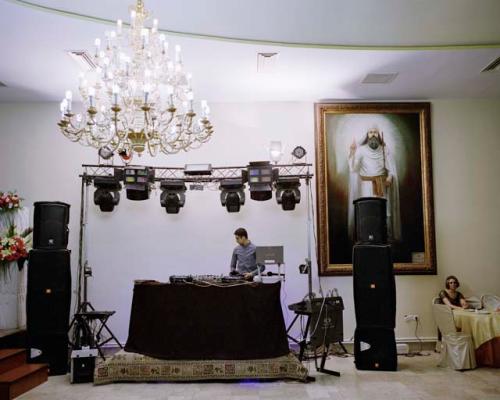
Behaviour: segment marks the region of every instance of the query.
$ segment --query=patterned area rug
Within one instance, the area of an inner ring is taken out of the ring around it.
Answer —
[[[305,381],[308,375],[308,371],[292,353],[278,358],[251,360],[165,360],[152,358],[144,355],[122,351],[96,365],[94,376],[94,384],[97,385],[116,382],[157,382],[219,380],[264,379],[289,379]]]

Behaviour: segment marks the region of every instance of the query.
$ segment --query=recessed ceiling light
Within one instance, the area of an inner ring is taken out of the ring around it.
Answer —
[[[371,73],[366,75],[362,82],[364,84],[387,84],[393,81],[397,77],[398,73],[391,73],[383,74]]]
[[[275,72],[277,64],[279,53],[273,52],[263,52],[257,54],[257,73],[270,73]]]

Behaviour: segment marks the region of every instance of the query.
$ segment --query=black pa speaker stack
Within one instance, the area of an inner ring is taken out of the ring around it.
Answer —
[[[61,202],[34,202],[33,248],[30,252],[29,257],[27,287],[27,332],[28,356],[30,362],[49,364],[50,375],[59,375],[66,374],[68,370],[68,335],[71,295],[71,283],[70,252],[67,248],[68,240],[69,205]]]
[[[391,246],[387,244],[386,203],[384,198],[367,197],[354,200],[356,243],[353,247],[353,277],[356,324],[354,343],[355,365],[358,370],[378,370],[393,371],[397,370],[397,354],[394,330],[395,326],[396,302],[395,283],[391,253]]]

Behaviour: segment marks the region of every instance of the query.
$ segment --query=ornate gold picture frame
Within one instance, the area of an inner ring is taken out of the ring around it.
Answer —
[[[389,241],[392,247],[395,274],[436,274],[435,235],[434,226],[430,129],[430,103],[319,103],[315,104],[317,218],[319,275],[352,275],[353,220],[354,216],[352,202],[355,198],[377,195],[387,198],[387,221]]]

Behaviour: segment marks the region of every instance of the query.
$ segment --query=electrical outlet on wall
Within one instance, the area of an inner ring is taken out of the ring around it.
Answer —
[[[416,314],[406,314],[405,316],[404,314],[404,319],[406,322],[411,321],[417,321],[418,319],[418,315]]]

